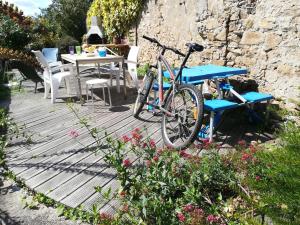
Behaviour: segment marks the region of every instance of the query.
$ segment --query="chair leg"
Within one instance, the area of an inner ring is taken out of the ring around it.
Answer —
[[[34,92],[36,95],[37,89],[37,83],[39,82],[35,82],[35,88]]]
[[[51,88],[49,84],[50,83],[44,82],[44,97],[45,99],[48,98],[49,92]]]
[[[89,92],[88,94],[89,88],[88,90],[88,85],[86,85],[86,95],[87,103],[89,99],[88,100]]]
[[[93,85],[91,85],[91,93],[92,103],[94,106],[94,102],[93,91]]]
[[[110,91],[110,87],[107,85],[108,92],[109,98],[110,107],[112,107],[111,95]]]
[[[51,102],[52,104],[55,103],[55,102],[57,95],[59,87],[59,83],[54,81],[52,81],[51,88]]]
[[[213,137],[214,125],[214,115],[215,115],[213,111],[211,111],[210,116],[210,120],[209,135],[209,141],[212,142],[213,141]]]
[[[103,95],[104,107],[106,105],[106,101],[105,92],[105,86],[102,86]]]

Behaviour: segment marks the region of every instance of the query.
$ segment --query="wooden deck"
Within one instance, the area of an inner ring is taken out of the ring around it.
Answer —
[[[9,107],[10,115],[20,125],[25,124],[27,131],[33,133],[33,143],[29,145],[19,140],[15,141],[7,150],[7,165],[19,178],[23,179],[28,187],[38,192],[43,193],[57,201],[71,207],[77,207],[82,205],[84,209],[90,210],[94,204],[98,204],[102,211],[113,213],[119,205],[115,200],[107,202],[100,193],[95,192],[94,187],[101,186],[104,190],[110,188],[115,191],[118,187],[114,170],[104,162],[102,152],[95,154],[94,149],[95,145],[94,140],[88,133],[86,129],[81,127],[75,116],[67,106],[65,100],[59,99],[57,103],[52,105],[49,99],[43,99],[43,92],[34,94],[30,88],[24,93],[12,96]],[[129,96],[125,102],[122,94],[118,94],[113,90],[113,100],[114,107],[110,108],[101,106],[102,102],[96,102],[94,108],[91,103],[84,105],[76,104],[80,115],[89,118],[92,127],[103,128],[99,135],[105,139],[105,131],[110,135],[119,137],[130,132],[134,128],[146,127],[150,136],[157,141],[158,145],[162,144],[159,118],[147,112],[142,113],[143,120],[134,119],[131,113],[131,106],[135,98],[133,90],[129,90]],[[243,127],[240,123],[234,125],[229,122],[229,126],[236,128],[226,129],[227,135],[220,137],[225,147],[231,147],[242,137],[249,141],[259,139],[268,140],[272,137],[267,134],[261,135],[251,128]],[[75,128],[80,134],[77,140],[71,138],[67,132]]]

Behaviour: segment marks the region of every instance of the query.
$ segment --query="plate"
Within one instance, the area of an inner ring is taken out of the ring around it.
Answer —
[[[97,55],[94,53],[86,53],[87,58],[88,57],[92,57]]]

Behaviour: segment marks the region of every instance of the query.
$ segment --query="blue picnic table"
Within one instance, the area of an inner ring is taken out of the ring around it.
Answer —
[[[211,64],[203,65],[191,67],[184,68],[182,72],[182,83],[198,84],[202,84],[204,80],[214,80],[217,90],[218,94],[218,98],[210,100],[205,100],[204,105],[204,110],[210,112],[210,121],[209,125],[203,127],[200,132],[199,135],[200,138],[207,138],[211,141],[213,140],[213,136],[214,128],[220,119],[220,117],[225,110],[235,108],[241,106],[246,106],[249,110],[253,110],[254,103],[265,101],[269,102],[273,97],[272,95],[264,93],[254,92],[253,91],[241,94],[237,93],[230,84],[228,78],[233,76],[240,75],[247,75],[248,70],[244,68],[237,68],[221,66]],[[239,101],[235,101],[229,100],[224,98],[223,93],[226,90],[232,97],[236,97]],[[166,70],[163,74],[165,77],[170,78],[170,74]],[[224,79],[225,77],[225,82],[220,83],[220,79]],[[174,69],[175,74],[179,71]]]

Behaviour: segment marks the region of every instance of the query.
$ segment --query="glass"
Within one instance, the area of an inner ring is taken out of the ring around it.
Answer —
[[[74,46],[69,46],[69,52],[72,56],[74,53]]]
[[[76,52],[79,56],[81,53],[81,46],[76,46]]]
[[[102,57],[106,57],[106,49],[104,48],[99,48],[98,51],[99,56]]]

